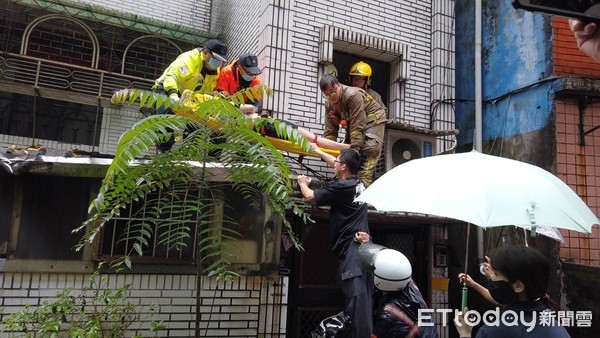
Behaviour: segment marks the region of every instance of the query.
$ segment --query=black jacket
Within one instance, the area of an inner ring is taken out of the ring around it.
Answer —
[[[418,310],[428,308],[417,286],[411,281],[404,290],[385,294],[379,304],[374,317],[374,335],[378,338],[396,338],[405,337],[434,338],[438,337],[436,329],[432,320],[422,320],[422,325],[418,326]],[[429,312],[428,317],[433,317],[433,313]]]

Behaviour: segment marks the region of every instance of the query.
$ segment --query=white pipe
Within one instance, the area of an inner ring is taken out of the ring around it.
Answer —
[[[475,0],[475,56],[475,67],[474,71],[475,79],[475,124],[474,149],[477,151],[482,152],[482,62],[481,58],[482,24],[482,0]],[[483,238],[483,230],[481,227],[477,227],[477,251],[478,259],[482,262],[484,257]]]

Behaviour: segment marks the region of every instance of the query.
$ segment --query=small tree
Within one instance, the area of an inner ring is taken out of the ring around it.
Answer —
[[[306,204],[295,192],[286,158],[267,140],[255,131],[269,123],[273,124],[279,135],[310,153],[310,147],[307,141],[288,125],[272,119],[247,119],[232,105],[240,102],[242,95],[256,98],[264,88],[251,88],[225,100],[221,98],[211,99],[201,103],[188,101],[184,104],[172,101],[165,96],[143,90],[127,89],[113,94],[113,104],[136,104],[145,109],[160,106],[171,107],[178,115],[154,115],[143,119],[121,136],[114,159],[107,172],[97,196],[90,205],[90,218],[77,231],[87,230],[79,248],[87,242],[91,243],[107,221],[116,216],[134,201],[143,203],[146,210],[151,210],[152,217],[131,219],[125,226],[123,240],[133,243],[132,250],[112,264],[116,268],[131,267],[131,255],[141,256],[155,235],[158,242],[171,250],[178,250],[186,246],[186,242],[193,239],[198,247],[196,255],[197,279],[199,283],[202,260],[210,260],[207,272],[222,280],[230,280],[238,275],[229,269],[231,257],[235,256],[235,251],[223,244],[223,240],[239,239],[239,234],[218,224],[210,224],[210,219],[217,203],[213,190],[215,184],[207,167],[210,163],[221,163],[226,173],[226,180],[236,191],[249,200],[258,194],[264,194],[271,209],[280,216],[296,248],[302,248],[286,217],[286,212],[291,211],[307,223],[310,218],[302,211]],[[160,155],[148,152],[152,146],[166,141],[173,134],[184,135],[182,142]],[[199,334],[199,284],[197,284],[196,336]],[[190,203],[187,197],[192,190],[199,192],[196,203]],[[160,190],[164,198],[145,200],[146,196]],[[194,229],[188,225],[191,215],[196,215],[197,221]]]
[[[285,157],[267,140],[255,131],[270,123],[274,125],[278,134],[310,152],[308,142],[287,124],[271,119],[244,119],[230,101],[220,98],[211,99],[199,104],[185,105],[155,93],[136,89],[125,89],[113,95],[112,102],[116,104],[137,104],[141,107],[166,106],[178,111],[178,115],[152,115],[137,123],[120,138],[115,156],[104,178],[98,195],[92,202],[89,209],[90,217],[77,231],[88,229],[78,249],[86,242],[91,243],[107,221],[116,216],[131,203],[159,190],[164,192],[163,199],[143,201],[146,208],[153,210],[153,218],[128,221],[125,240],[134,241],[133,250],[112,266],[124,265],[131,269],[131,254],[143,255],[143,248],[148,246],[155,229],[161,229],[159,243],[176,250],[186,245],[184,240],[192,236],[194,229],[180,225],[188,222],[191,214],[199,215],[200,252],[213,256],[230,256],[230,252],[212,249],[221,247],[221,236],[235,237],[235,230],[216,228],[208,221],[217,202],[211,192],[215,181],[207,167],[207,163],[220,163],[226,172],[226,180],[234,189],[249,200],[258,194],[266,194],[268,206],[280,215],[297,248],[302,248],[285,216],[288,209],[306,221],[310,218],[302,211],[305,206],[304,200],[296,196]],[[189,132],[181,144],[162,154],[148,152],[154,144],[163,142],[174,134],[183,134]],[[226,268],[229,264],[226,258],[209,267],[210,272],[222,278],[230,275]],[[209,193],[200,194],[202,199],[196,206],[190,205],[185,198],[193,188]],[[234,104],[241,95],[256,96],[259,89],[251,88],[236,94],[232,99]],[[215,132],[220,141],[215,142]],[[160,217],[168,213],[168,219]]]
[[[8,316],[3,323],[3,332],[20,333],[25,337],[58,337],[65,333],[74,338],[109,338],[124,337],[127,330],[142,319],[137,305],[127,301],[130,285],[126,285],[113,289],[109,287],[107,276],[99,273],[101,266],[89,277],[89,285],[81,290],[74,290],[70,288],[56,294],[55,300],[51,301],[45,300],[41,305],[34,307],[28,305],[22,310]],[[152,321],[150,331],[157,333],[165,327],[161,322]],[[149,309],[150,313],[156,310],[156,305],[150,305]],[[142,337],[141,333],[132,337]]]

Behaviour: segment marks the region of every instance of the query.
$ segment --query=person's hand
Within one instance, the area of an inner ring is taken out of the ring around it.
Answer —
[[[467,306],[462,311],[457,313],[456,317],[454,319],[454,323],[460,337],[471,337],[472,329],[472,327],[468,325],[465,321],[465,314],[468,310]]]
[[[256,114],[256,107],[252,105],[248,104],[242,104],[241,106],[240,104],[240,109],[244,114],[249,115]]]
[[[315,143],[310,143],[310,144],[312,148],[313,152],[317,153],[320,149],[320,147]]]
[[[299,175],[297,178],[298,184],[302,184],[309,185],[311,182],[311,178],[304,175]]]
[[[585,23],[579,20],[575,19],[569,19],[569,25],[573,33],[577,43],[578,48],[585,53],[597,61],[600,61],[600,29],[597,29],[597,24],[592,22],[590,23]]]
[[[488,280],[493,278],[492,277],[496,274],[495,273],[491,266],[491,259],[487,256],[485,256],[485,260],[480,267],[480,273],[485,276]]]
[[[362,244],[366,242],[370,241],[370,235],[366,232],[359,231],[355,233],[355,239],[358,243]]]
[[[174,101],[177,102],[181,101],[180,100],[179,96],[175,93],[174,93],[170,95],[169,98]]]
[[[459,273],[458,277],[461,284],[466,283],[466,284],[468,287],[472,287],[477,283],[467,274],[463,273]]]

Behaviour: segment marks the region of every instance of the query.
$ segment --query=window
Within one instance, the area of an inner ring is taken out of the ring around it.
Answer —
[[[99,254],[100,258],[113,259],[121,257],[126,253],[132,253],[133,241],[124,239],[135,236],[143,226],[152,226],[153,231],[148,247],[144,248],[143,256],[132,256],[136,262],[147,264],[194,264],[197,257],[197,239],[199,222],[205,217],[218,233],[212,232],[211,235],[233,234],[223,229],[232,229],[239,235],[236,241],[223,239],[222,249],[226,249],[236,255],[236,258],[227,258],[235,265],[254,265],[256,270],[270,265],[278,271],[278,258],[280,238],[280,221],[270,211],[263,196],[257,196],[252,199],[245,199],[227,184],[210,190],[210,195],[205,192],[202,197],[198,191],[189,191],[185,197],[174,197],[162,191],[146,196],[147,203],[138,202],[131,205],[118,216],[110,220],[104,227]],[[177,247],[160,242],[167,230],[179,230],[188,232],[190,236],[184,239],[185,246]],[[180,202],[188,207],[169,211],[159,215],[154,211],[164,206],[164,202],[174,198],[181,198]],[[200,200],[214,197],[214,208],[202,214]],[[182,219],[175,215],[185,210],[184,221],[172,222],[171,219]]]
[[[49,140],[75,144],[98,145],[100,138],[100,130],[102,118],[102,109],[98,110],[97,107],[83,104],[56,100],[13,93],[0,92],[0,134]]]

